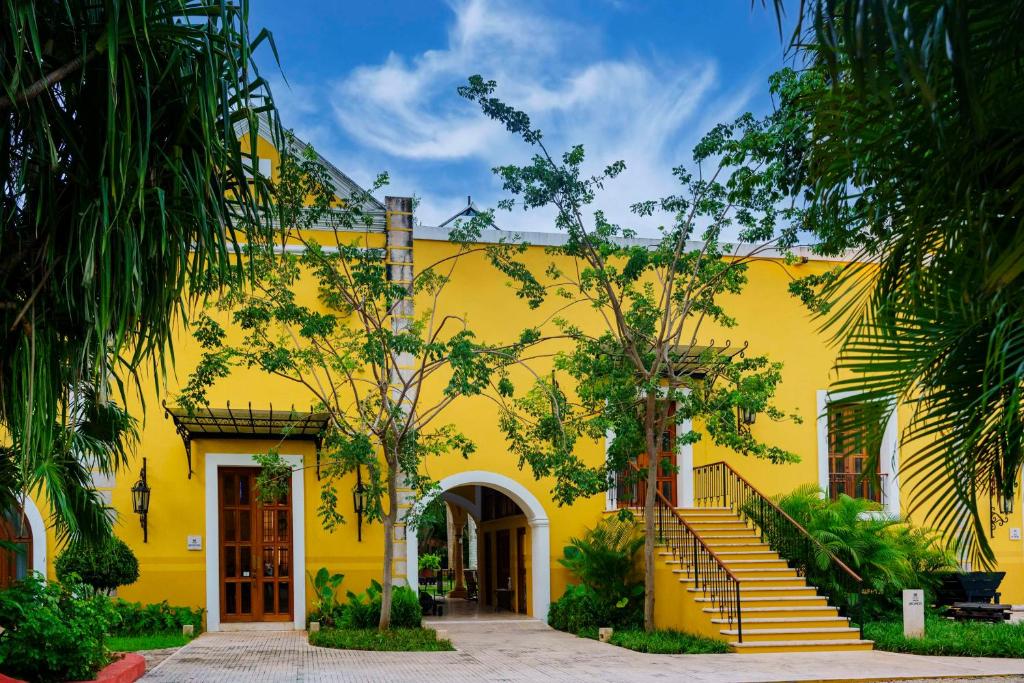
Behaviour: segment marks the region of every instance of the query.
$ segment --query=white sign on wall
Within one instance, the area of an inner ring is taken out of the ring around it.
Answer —
[[[202,535],[187,535],[187,550],[191,551],[195,551],[202,550]]]
[[[1009,531],[1009,536],[1010,540],[1021,540],[1022,537],[1021,528],[1011,528]]]

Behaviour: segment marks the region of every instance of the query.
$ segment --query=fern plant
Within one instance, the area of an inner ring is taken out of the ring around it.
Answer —
[[[955,567],[955,557],[940,544],[938,535],[930,531],[912,526],[906,519],[882,514],[878,504],[868,500],[841,495],[835,502],[824,498],[820,489],[813,485],[806,485],[776,498],[776,503],[807,530],[822,546],[812,548],[810,557],[787,557],[791,562],[807,567],[808,580],[830,596],[839,608],[851,608],[859,598],[845,590],[829,554],[835,555],[861,576],[863,582],[863,615],[867,620],[899,610],[903,589],[923,589],[930,594],[937,587],[941,572]],[[756,509],[747,511],[757,523]],[[773,543],[769,533],[766,541]]]

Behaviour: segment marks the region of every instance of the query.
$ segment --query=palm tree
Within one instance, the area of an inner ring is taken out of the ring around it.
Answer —
[[[0,432],[8,435],[3,486],[42,484],[67,530],[76,533],[104,527],[73,463],[61,464],[63,427],[75,404],[72,391],[88,390],[105,406],[110,385],[125,393],[125,380],[135,381],[138,368],[149,365],[158,378],[173,330],[193,302],[217,282],[240,275],[239,241],[256,243],[270,239],[268,181],[256,174],[255,147],[241,144],[234,129],[245,122],[254,130],[260,117],[277,131],[272,98],[252,59],[252,50],[271,37],[265,31],[250,37],[246,1],[198,0],[4,0],[0,31],[0,176],[4,188],[0,244]],[[18,491],[6,489],[0,497],[12,501]]]
[[[903,464],[904,481],[911,482],[911,505],[975,562],[993,563],[988,516],[1016,496],[1024,457],[1024,101],[1019,84],[1024,71],[1024,44],[1018,32],[1024,18],[1024,1],[974,2],[959,0],[800,0],[791,45],[804,73],[784,87],[783,105],[798,110],[807,131],[807,147],[793,151],[809,207],[809,225],[827,254],[855,247],[864,261],[816,283],[823,317],[840,344],[838,389],[855,392],[843,402],[887,401],[894,396],[913,407],[913,416],[902,437],[910,452]],[[782,25],[783,0],[772,0]]]

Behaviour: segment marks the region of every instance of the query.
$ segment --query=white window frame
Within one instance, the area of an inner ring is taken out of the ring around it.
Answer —
[[[886,476],[882,482],[882,496],[884,501],[883,515],[891,517],[899,517],[901,513],[900,486],[900,450],[897,407],[895,396],[888,399],[893,405],[882,436],[879,459],[879,473]],[[829,486],[829,446],[828,407],[832,402],[852,396],[857,392],[831,392],[827,390],[817,390],[817,399],[818,483],[824,495],[828,496]]]

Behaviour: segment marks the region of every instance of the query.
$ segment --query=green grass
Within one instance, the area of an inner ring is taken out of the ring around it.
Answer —
[[[704,654],[729,653],[729,646],[726,642],[673,630],[658,630],[647,632],[641,629],[614,630],[610,643],[614,645],[639,652],[655,654]],[[587,629],[577,635],[597,640],[598,634],[597,629]]]
[[[143,650],[159,649],[183,646],[189,642],[189,638],[179,633],[171,633],[167,634],[156,634],[132,636],[112,636],[107,639],[107,648],[115,652],[131,652]]]
[[[875,648],[879,650],[926,655],[993,657],[1021,657],[1024,653],[1024,624],[972,622],[958,622],[930,614],[926,619],[925,638],[906,638],[903,634],[902,621],[883,621],[866,623],[863,630],[864,638],[875,641]]]
[[[310,645],[339,649],[385,651],[449,651],[454,650],[450,640],[438,640],[434,630],[422,628],[396,629],[382,632],[376,629],[326,629],[308,634]]]

